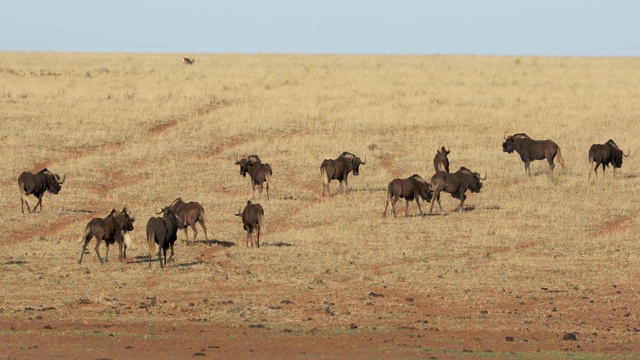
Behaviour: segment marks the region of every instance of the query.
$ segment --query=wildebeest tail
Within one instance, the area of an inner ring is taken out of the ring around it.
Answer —
[[[78,242],[84,242],[88,240],[86,239],[89,239],[91,235],[91,230],[89,225],[87,225],[84,230],[82,234],[78,240]]]
[[[124,231],[123,234],[123,244],[125,249],[133,249],[133,239],[129,231]]]
[[[561,154],[561,150],[559,146],[557,152],[557,157],[558,161],[564,170],[565,168],[566,170],[565,164],[563,158]]]
[[[325,186],[329,184],[329,181],[327,172],[325,166],[321,167],[321,175],[323,182],[323,183]]]
[[[148,234],[147,240],[148,244],[148,249],[150,258],[154,256],[156,252],[155,247],[156,249],[155,234],[155,233],[156,232],[152,231]]]

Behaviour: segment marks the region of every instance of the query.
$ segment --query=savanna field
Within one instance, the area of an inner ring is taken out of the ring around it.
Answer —
[[[455,358],[636,358],[640,352],[639,265],[640,195],[640,58],[603,58],[431,56],[232,55],[199,54],[194,65],[183,65],[179,54],[0,53],[0,199],[2,246],[0,263],[0,356],[7,358]],[[453,212],[459,201],[443,193],[441,210],[421,217],[414,201],[406,218],[403,199],[397,205],[398,217],[383,216],[388,182],[417,173],[430,180],[437,148],[448,147],[452,172],[463,166],[488,176],[480,193],[468,193],[464,212]],[[184,231],[178,231],[175,260],[162,270],[156,259],[148,267],[145,228],[148,219],[177,198],[201,202],[207,214],[208,240],[200,228],[195,246],[186,246]],[[80,235],[89,220],[126,207],[135,216],[134,247],[121,262],[112,246],[107,263],[99,263],[92,241],[80,265]],[[267,229],[258,248],[245,247],[241,218],[234,215],[252,197],[248,178],[240,176],[236,159],[256,153],[274,169],[270,197],[254,200],[264,206]],[[550,175],[546,161],[533,161],[529,177],[518,155],[502,152],[504,134],[525,133],[535,139],[552,139],[560,146],[566,166]],[[67,178],[59,195],[44,194],[42,212],[21,214],[17,179],[21,172],[46,168]],[[335,158],[346,150],[366,160],[358,176],[349,176],[350,192],[343,194],[334,180],[330,196],[322,198],[321,161]],[[629,155],[620,169],[589,179],[588,148],[612,138]]]

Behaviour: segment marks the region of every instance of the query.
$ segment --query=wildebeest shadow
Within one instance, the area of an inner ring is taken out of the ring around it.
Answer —
[[[631,179],[636,178],[639,176],[635,174],[625,174],[622,176],[626,179]]]
[[[292,244],[283,242],[273,243],[268,243],[266,242],[261,244],[262,246],[266,246],[283,247],[288,247],[295,246]]]
[[[214,245],[218,245],[224,247],[231,247],[236,246],[236,243],[220,240],[215,239],[211,240],[196,240],[196,244]]]
[[[1,264],[4,265],[27,265],[28,263],[28,262],[21,260],[11,260]]]

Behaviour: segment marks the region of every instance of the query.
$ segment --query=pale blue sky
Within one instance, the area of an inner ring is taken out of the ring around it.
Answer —
[[[640,0],[422,0],[357,1],[339,0],[312,1],[280,0],[250,1],[246,0],[207,1],[203,0],[13,0],[2,1],[0,13],[0,50],[17,51],[112,52],[169,53],[191,54],[206,53],[414,54],[538,55],[565,56],[640,56]]]

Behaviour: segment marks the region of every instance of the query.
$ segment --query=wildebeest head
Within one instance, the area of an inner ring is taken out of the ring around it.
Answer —
[[[611,148],[611,153],[612,157],[611,162],[615,169],[616,168],[621,168],[623,160],[623,157],[628,157],[630,153],[630,151],[628,154],[624,154],[622,150],[618,148],[617,144],[611,139],[609,140],[608,140],[606,144],[608,144]]]
[[[486,172],[484,177],[481,177],[479,173],[475,172],[473,172],[465,167],[461,167],[458,173],[460,173],[471,176],[471,180],[469,183],[469,190],[472,192],[476,193],[480,192],[480,191],[483,186],[483,185],[481,181],[488,179],[487,178]]]
[[[125,231],[129,232],[134,230],[134,227],[133,223],[135,222],[135,218],[130,215],[127,211],[126,207],[117,215],[117,220],[123,231]],[[112,210],[112,214],[116,211],[114,210],[116,209]]]
[[[351,163],[353,170],[353,175],[355,176],[359,175],[359,169],[360,165],[365,165],[366,163],[366,158],[363,162],[360,158],[353,154],[348,152],[343,152],[340,156],[345,158],[349,160]]]
[[[436,172],[439,171],[444,171],[449,172],[449,165],[448,156],[447,156],[450,152],[450,150],[447,150],[443,145],[441,149],[442,150],[437,150],[437,154],[435,155],[433,163],[434,163],[434,168]]]
[[[518,143],[524,139],[530,138],[526,135],[527,134],[521,133],[512,135],[507,137],[505,131],[505,141],[502,146],[503,148],[503,152],[513,153],[516,149]]]
[[[250,155],[235,162],[236,165],[240,165],[240,175],[245,176],[249,170],[249,167],[257,164],[261,163],[261,159],[256,155]]]

